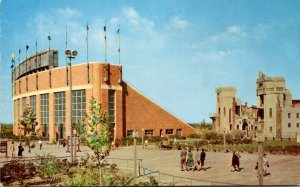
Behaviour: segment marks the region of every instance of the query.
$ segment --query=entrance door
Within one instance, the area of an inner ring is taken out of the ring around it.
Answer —
[[[159,133],[160,137],[162,137],[163,133],[163,131],[164,130],[160,129],[160,135]]]
[[[176,135],[180,137],[181,137],[182,133],[182,129],[177,129],[176,131]]]
[[[242,130],[248,130],[248,124],[245,122],[244,121],[242,128]]]

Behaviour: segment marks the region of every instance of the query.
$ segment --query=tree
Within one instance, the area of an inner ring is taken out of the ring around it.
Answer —
[[[30,142],[36,138],[37,137],[38,129],[36,129],[36,127],[38,124],[36,120],[36,116],[33,111],[32,111],[30,107],[27,106],[24,112],[23,113],[23,119],[21,120],[20,121],[19,125],[23,128],[24,132],[25,141],[29,148],[29,153],[30,151]]]
[[[80,137],[82,137],[88,144],[88,145],[93,151],[100,166],[101,156],[101,155],[109,152],[110,151],[111,139],[111,135],[109,123],[109,119],[107,114],[101,111],[101,104],[96,102],[96,101],[93,97],[90,101],[90,109],[89,113],[86,117],[85,120],[76,124],[76,129],[79,133]]]

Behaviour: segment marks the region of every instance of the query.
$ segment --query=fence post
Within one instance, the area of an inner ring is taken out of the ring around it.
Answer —
[[[159,175],[159,184],[160,182],[160,172],[158,173]]]
[[[138,163],[138,176],[140,177],[141,176],[140,173],[140,160]]]
[[[173,177],[173,186],[175,186],[174,178],[174,174]]]

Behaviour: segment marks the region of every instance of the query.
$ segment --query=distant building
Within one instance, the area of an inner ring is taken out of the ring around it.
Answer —
[[[246,102],[243,106],[240,100],[236,98],[236,89],[233,87],[223,87],[216,89],[217,96],[216,113],[210,117],[212,118],[216,131],[225,131],[227,132],[236,129],[245,131],[248,136],[254,136],[258,130],[262,130],[263,136],[267,139],[278,139],[285,138],[295,139],[300,132],[300,100],[292,100],[292,96],[289,90],[285,88],[285,79],[282,77],[267,77],[261,72],[259,72],[259,76],[256,83],[257,106],[253,106],[249,107]]]
[[[58,50],[50,50],[42,51],[29,57],[25,60],[17,67],[13,70],[13,90],[14,116],[13,133],[17,135],[22,132],[22,128],[19,128],[18,124],[27,105],[35,112],[38,124],[37,128],[40,129],[39,136],[52,140],[66,139],[70,132],[70,115],[72,115],[72,122],[75,123],[84,119],[89,110],[90,105],[89,101],[93,97],[102,104],[102,108],[109,116],[109,121],[114,139],[120,139],[127,136],[132,136],[133,130],[137,130],[140,137],[143,129],[146,136],[160,136],[167,137],[170,135],[175,135],[186,136],[195,132],[195,129],[168,112],[138,91],[122,79],[122,66],[96,62],[80,64],[72,66],[72,83],[70,78],[70,67],[58,67]],[[70,98],[70,82],[72,85],[72,95]],[[72,111],[70,111],[70,104],[72,104]]]

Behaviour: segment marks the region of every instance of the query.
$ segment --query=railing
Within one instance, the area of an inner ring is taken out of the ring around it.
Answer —
[[[182,186],[185,185],[189,186],[194,185],[240,185],[238,184],[228,183],[216,181],[212,181],[200,179],[196,179],[185,177],[162,173],[158,171],[145,168],[141,167],[140,169],[142,170],[142,175],[139,176],[139,178],[143,178],[147,177],[152,176],[158,181],[158,185],[164,185],[173,186],[178,185]]]

